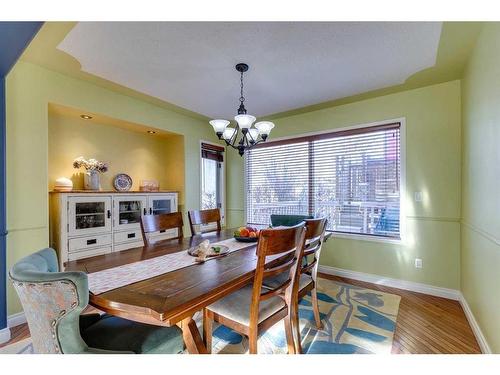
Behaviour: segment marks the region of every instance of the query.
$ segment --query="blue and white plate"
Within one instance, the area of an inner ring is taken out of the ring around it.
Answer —
[[[113,182],[114,188],[118,191],[127,191],[131,189],[132,185],[132,180],[130,176],[126,174],[122,173],[116,175]]]

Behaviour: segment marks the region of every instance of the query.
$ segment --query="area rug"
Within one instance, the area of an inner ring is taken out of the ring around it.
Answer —
[[[320,316],[323,323],[323,330],[316,329],[310,295],[306,296],[300,303],[299,308],[300,325],[303,353],[308,354],[391,354],[393,338],[400,301],[399,296],[363,288],[326,279],[318,278],[318,293]],[[248,353],[248,340],[225,326],[214,326],[213,337],[213,353]],[[283,321],[273,326],[260,337],[258,343],[258,352],[270,354],[286,353],[287,349]]]
[[[310,295],[306,296],[300,303],[299,309],[300,325],[303,353],[308,354],[390,354],[399,306],[400,300],[399,296],[363,288],[335,281],[318,278],[318,295],[320,311],[323,326],[321,330],[316,330]],[[213,339],[213,353],[228,353],[243,354],[248,352],[248,339],[224,326],[214,324]],[[258,353],[263,354],[283,354],[287,352],[283,321],[268,329],[258,340]],[[0,354],[9,353],[29,354],[33,352],[30,338],[0,349]],[[201,331],[201,314],[197,315],[196,320]]]

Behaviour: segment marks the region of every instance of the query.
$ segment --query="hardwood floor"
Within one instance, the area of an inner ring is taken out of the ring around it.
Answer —
[[[443,298],[374,284],[320,273],[321,277],[384,292],[395,294],[401,296],[400,308],[397,321],[392,350],[392,354],[430,354],[434,353],[451,354],[476,354],[481,353],[480,348],[471,329],[464,312],[459,302]]]
[[[441,353],[457,354],[462,353],[468,353],[475,354],[480,353],[480,349],[459,302],[443,298],[373,284],[329,275],[321,274],[322,277],[401,296],[400,308],[398,316],[392,351],[393,354],[405,354],[412,353],[416,354]],[[12,328],[11,333],[11,340],[0,347],[19,341],[29,336],[29,330],[26,323]]]

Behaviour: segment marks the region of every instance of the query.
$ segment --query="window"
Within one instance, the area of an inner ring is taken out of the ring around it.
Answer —
[[[400,148],[400,122],[348,130],[265,143],[257,146],[248,152],[246,158],[246,214],[248,224],[270,224],[270,214],[295,214],[320,216],[328,219],[328,230],[345,233],[396,238],[400,238],[400,181],[401,177]]]
[[[223,218],[223,185],[224,187],[223,173],[224,147],[203,142],[201,144],[201,202],[200,206],[202,210],[207,209],[217,208],[221,209],[221,215]]]

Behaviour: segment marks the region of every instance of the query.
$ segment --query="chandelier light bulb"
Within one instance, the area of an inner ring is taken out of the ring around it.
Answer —
[[[258,130],[254,128],[250,128],[246,136],[247,136],[248,139],[250,143],[254,143],[257,142],[257,139],[259,135],[259,131]]]
[[[230,122],[226,120],[220,119],[216,119],[209,121],[209,123],[213,127],[214,131],[218,134],[220,133],[222,135],[224,131],[229,124]]]
[[[245,114],[241,114],[234,117],[234,118],[241,130],[242,129],[249,129],[256,120],[256,118],[254,116]]]
[[[275,127],[274,123],[267,121],[262,121],[255,124],[255,128],[259,131],[260,134],[268,136],[273,128]]]
[[[230,142],[230,141],[235,133],[236,129],[234,128],[228,127],[227,126],[223,132],[223,137],[226,141]]]

